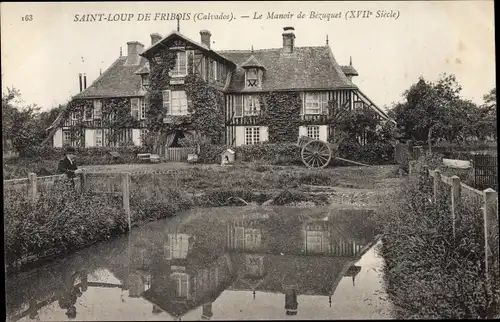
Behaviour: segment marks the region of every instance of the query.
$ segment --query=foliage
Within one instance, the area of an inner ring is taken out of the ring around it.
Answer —
[[[6,261],[7,265],[14,265],[18,260],[34,254],[37,258],[62,253],[87,246],[97,241],[105,239],[116,233],[126,230],[126,217],[119,207],[119,200],[112,201],[102,197],[88,195],[76,196],[71,187],[64,184],[54,186],[51,190],[42,191],[42,194],[36,204],[31,204],[29,198],[21,193],[8,193],[4,199],[4,225]]]
[[[119,141],[118,139],[123,132],[131,128],[136,128],[140,127],[140,121],[132,116],[130,112],[131,108],[131,103],[129,98],[116,98],[104,99],[102,102],[102,127],[111,130],[107,133],[106,142],[115,142],[120,146],[133,145],[132,142]],[[69,128],[72,141],[76,141],[76,146],[85,147],[85,128],[94,128],[94,125],[88,125],[84,122],[85,113],[94,109],[93,100],[89,99],[72,99],[63,111],[62,119],[67,120],[73,114],[76,118],[76,123]]]
[[[214,143],[220,143],[225,128],[224,119],[224,97],[222,91],[212,84],[205,81],[198,75],[193,72],[193,56],[188,57],[188,74],[184,79],[184,85],[170,85],[170,78],[169,71],[174,67],[177,53],[167,50],[156,53],[161,57],[160,62],[151,61],[150,82],[151,85],[146,97],[148,108],[147,116],[149,132],[146,139],[146,145],[156,148],[163,143],[167,135],[176,130],[194,130],[203,139],[207,139]],[[163,106],[162,91],[166,89],[178,90],[185,90],[187,98],[189,115],[183,116],[170,116],[172,122],[164,124],[163,120],[167,112]]]
[[[224,114],[224,94],[220,89],[204,80],[198,75],[192,72],[193,68],[189,67],[189,75],[185,77],[185,85],[186,95],[188,99],[188,106],[190,101],[191,108],[188,107],[188,111],[190,112],[192,121],[191,126],[201,138],[206,138],[212,143],[220,143],[222,139],[222,135],[225,131]],[[190,57],[190,62],[189,66],[193,66],[192,57]]]
[[[380,250],[385,262],[384,275],[386,290],[394,307],[397,319],[436,319],[487,318],[499,313],[490,300],[494,299],[498,302],[498,278],[493,286],[494,295],[486,289],[484,275],[484,233],[480,205],[477,200],[470,200],[459,205],[458,214],[462,220],[456,231],[456,239],[453,238],[450,211],[450,191],[442,186],[439,191],[439,203],[432,204],[432,183],[429,178],[419,177],[404,183],[402,188],[386,202],[387,207],[375,216],[379,231],[383,232],[383,243]]]
[[[9,146],[19,152],[21,156],[25,155],[28,148],[41,144],[45,136],[45,130],[55,119],[61,107],[55,108],[48,111],[41,112],[39,107],[35,105],[31,105],[25,106],[21,98],[20,92],[14,88],[8,88],[6,93],[2,94],[2,131],[3,143],[4,149]]]
[[[480,108],[472,102],[460,97],[461,88],[454,75],[443,75],[436,83],[427,81],[421,78],[404,93],[405,102],[396,104],[391,111],[403,135],[418,141],[426,141],[430,138],[433,143],[439,139],[446,139],[450,141],[465,142],[471,137],[476,137],[484,141],[485,136],[496,134],[496,117],[495,113],[496,101],[496,88],[484,97],[487,102]]]
[[[279,193],[273,200],[273,204],[276,205],[281,206],[293,203],[306,201],[310,201],[310,197],[305,194],[299,191],[288,190],[286,189]]]
[[[356,140],[351,138],[349,139],[343,140],[339,146],[338,154],[343,158],[364,163],[371,165],[382,164],[394,164],[394,147],[391,143],[383,142],[375,142],[362,145]]]
[[[268,127],[269,141],[273,143],[294,142],[298,140],[299,127],[302,123],[300,117],[300,113],[302,106],[302,101],[298,92],[269,92],[260,97],[261,112],[263,116],[261,122]]]

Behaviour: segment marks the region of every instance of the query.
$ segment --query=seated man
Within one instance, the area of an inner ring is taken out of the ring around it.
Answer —
[[[82,170],[78,169],[78,167],[75,162],[76,152],[76,150],[72,147],[68,147],[66,150],[66,154],[64,158],[59,161],[58,167],[58,171],[65,174],[70,178],[74,178],[76,174],[78,174],[82,173]]]
[[[78,167],[74,159],[75,159],[76,155],[76,150],[72,147],[68,147],[66,150],[66,154],[64,158],[59,161],[58,168],[58,172],[66,174],[67,177],[71,180],[72,184],[73,188],[74,186],[74,178],[77,174],[81,174],[82,170],[77,168]]]

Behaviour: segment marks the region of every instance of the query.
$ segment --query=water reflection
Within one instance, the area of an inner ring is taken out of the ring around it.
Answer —
[[[353,265],[359,258],[363,249],[373,238],[373,231],[359,223],[363,221],[362,215],[349,213],[344,215],[319,213],[313,216],[297,210],[293,213],[276,210],[236,216],[216,216],[205,213],[199,213],[188,221],[174,225],[168,221],[154,223],[133,231],[127,237],[97,246],[41,269],[31,272],[32,276],[17,276],[7,280],[7,309],[11,320],[30,319],[40,319],[39,312],[49,307],[54,308],[43,313],[54,319],[60,319],[63,311],[67,319],[110,319],[91,306],[90,290],[99,290],[93,296],[104,294],[103,289],[113,288],[120,292],[121,303],[106,308],[106,314],[114,310],[123,310],[119,306],[136,305],[144,316],[167,318],[180,320],[190,313],[190,319],[210,320],[213,316],[213,304],[224,291],[250,291],[254,301],[258,292],[282,294],[283,316],[296,314],[300,310],[299,295],[324,296],[326,305],[331,306],[333,293],[344,276],[352,277],[353,286],[361,267]],[[90,280],[91,275],[106,269],[115,278],[115,282]],[[117,313],[121,319],[131,319],[121,313]],[[199,315],[195,318],[191,313],[196,311]]]

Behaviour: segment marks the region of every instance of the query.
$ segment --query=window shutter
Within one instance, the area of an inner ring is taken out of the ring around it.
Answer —
[[[304,115],[305,113],[305,92],[300,92],[300,97],[302,102],[301,115]]]
[[[131,101],[131,114],[134,118],[138,119],[139,117],[139,99],[137,98],[133,98],[129,101]]]
[[[165,110],[167,115],[171,114],[171,99],[170,90],[164,90],[163,93],[163,98],[162,96],[163,102],[163,107]]]
[[[241,95],[235,95],[234,98],[234,105],[235,117],[241,117],[243,114],[243,96]]]
[[[322,106],[321,113],[324,115],[328,115],[328,92],[324,92],[320,94],[320,102],[321,108]]]

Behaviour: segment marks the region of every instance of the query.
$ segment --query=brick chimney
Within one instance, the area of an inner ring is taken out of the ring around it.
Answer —
[[[139,54],[143,52],[144,46],[143,44],[137,41],[129,41],[131,42],[127,42],[128,49],[127,50],[127,58],[125,64],[126,65],[139,65],[141,59],[140,58]]]
[[[201,39],[201,43],[210,49],[210,43],[211,35],[210,31],[206,30],[202,30],[200,31]]]
[[[294,28],[292,27],[284,27],[284,32],[282,33],[283,41],[283,52],[286,53],[292,53],[294,50],[294,43],[295,39]]]
[[[158,33],[153,33],[150,35],[151,39],[151,45],[153,45],[160,41],[162,38],[162,36]]]

